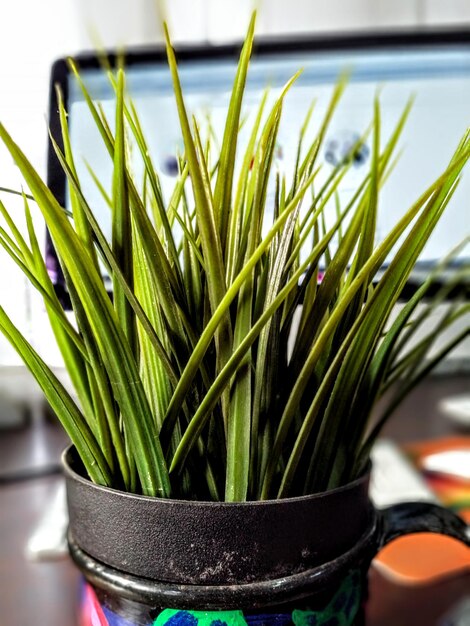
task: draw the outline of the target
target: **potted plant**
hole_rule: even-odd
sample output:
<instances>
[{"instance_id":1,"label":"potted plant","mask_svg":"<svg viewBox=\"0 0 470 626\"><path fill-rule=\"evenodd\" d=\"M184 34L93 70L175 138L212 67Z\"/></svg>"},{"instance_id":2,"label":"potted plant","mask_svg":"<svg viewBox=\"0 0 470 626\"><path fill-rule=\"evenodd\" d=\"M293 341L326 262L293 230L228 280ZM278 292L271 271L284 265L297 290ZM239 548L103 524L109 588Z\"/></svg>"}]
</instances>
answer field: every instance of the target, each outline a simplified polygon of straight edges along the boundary
<instances>
[{"instance_id":1,"label":"potted plant","mask_svg":"<svg viewBox=\"0 0 470 626\"><path fill-rule=\"evenodd\" d=\"M0 136L22 173L31 195L23 194L28 236L25 240L2 202L0 210L8 228L0 230L0 242L43 296L49 319L79 401L74 400L0 307L0 327L38 381L74 444L63 456L68 486L71 554L87 578L84 623L117 624L234 623L359 624L368 564L379 547L398 534L425 528L465 539L463 522L437 506L409 505L378 514L368 500L369 451L381 425L398 402L467 332L461 333L428 362L424 358L435 337L467 311L465 304L455 306L432 333L405 349L437 302L427 299L432 277L421 286L392 323L388 319L415 262L452 195L470 153L467 134L444 171L378 245L374 241L379 191L393 168L395 149L411 105L407 105L387 143L381 144L379 99L369 132L372 145L370 169L346 206L337 205L334 220L327 220L327 210L351 164L356 145L319 186L318 153L346 82L338 82L317 137L305 147L308 118L300 129L296 167L291 181L274 172L276 141L284 100L295 76L280 93L270 111L262 98L240 161L236 162L243 93L253 42L254 18L242 49L219 155L214 154L197 121L190 119L185 107L174 53L167 35L167 51L184 142L180 171L171 199L165 202L136 110L125 93L125 70L109 74L117 95L114 132L75 72L113 164L112 195L107 195L102 181L95 180L112 212L112 241L107 241L79 184L69 138L66 113L59 97L64 149L55 146L70 187L71 215L64 211L2 125ZM56 297L32 223L30 208L31 196L40 208L60 259L76 319L72 324ZM136 180L129 162L129 143L138 150L146 171L143 183ZM393 390L377 424L370 425L370 413L378 398ZM273 218L266 235L267 188L275 176ZM103 286L102 263L113 282L112 298ZM380 278L378 272L393 249L393 257ZM415 315L419 303L425 312Z\"/></svg>"}]
</instances>

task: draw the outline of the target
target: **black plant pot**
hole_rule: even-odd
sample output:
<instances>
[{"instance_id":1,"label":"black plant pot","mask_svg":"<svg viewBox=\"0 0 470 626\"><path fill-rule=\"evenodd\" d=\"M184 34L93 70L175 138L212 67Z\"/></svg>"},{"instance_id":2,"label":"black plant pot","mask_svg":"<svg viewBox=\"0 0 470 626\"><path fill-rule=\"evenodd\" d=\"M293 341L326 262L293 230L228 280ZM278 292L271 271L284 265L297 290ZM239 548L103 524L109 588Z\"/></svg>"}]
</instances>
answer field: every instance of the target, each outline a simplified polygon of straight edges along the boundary
<instances>
[{"instance_id":1,"label":"black plant pot","mask_svg":"<svg viewBox=\"0 0 470 626\"><path fill-rule=\"evenodd\" d=\"M346 625L362 623L367 574L371 559L384 544L402 534L420 531L440 532L467 542L464 522L447 510L428 504L402 504L377 513L368 497L368 475L344 487L317 495L274 501L239 503L190 502L152 498L126 493L95 485L82 476L83 470L74 449L70 448L64 455L69 513L69 543L71 555L86 579L82 625L125 626L137 625L178 626L240 626L289 626Z\"/></svg>"}]
</instances>

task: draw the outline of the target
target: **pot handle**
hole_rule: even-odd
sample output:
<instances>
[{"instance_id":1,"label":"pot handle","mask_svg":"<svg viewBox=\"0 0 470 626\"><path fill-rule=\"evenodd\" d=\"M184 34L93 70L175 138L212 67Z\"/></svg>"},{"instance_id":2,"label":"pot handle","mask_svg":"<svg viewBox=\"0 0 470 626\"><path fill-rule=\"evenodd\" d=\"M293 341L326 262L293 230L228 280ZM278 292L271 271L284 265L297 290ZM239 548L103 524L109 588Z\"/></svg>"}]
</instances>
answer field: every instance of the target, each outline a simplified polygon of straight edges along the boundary
<instances>
[{"instance_id":1,"label":"pot handle","mask_svg":"<svg viewBox=\"0 0 470 626\"><path fill-rule=\"evenodd\" d=\"M397 504L379 511L382 523L382 531L380 535L379 550L394 539L407 534L422 532L431 532L446 535L459 540L470 547L470 529L462 519L450 510L435 504L424 502L410 502Z\"/></svg>"}]
</instances>

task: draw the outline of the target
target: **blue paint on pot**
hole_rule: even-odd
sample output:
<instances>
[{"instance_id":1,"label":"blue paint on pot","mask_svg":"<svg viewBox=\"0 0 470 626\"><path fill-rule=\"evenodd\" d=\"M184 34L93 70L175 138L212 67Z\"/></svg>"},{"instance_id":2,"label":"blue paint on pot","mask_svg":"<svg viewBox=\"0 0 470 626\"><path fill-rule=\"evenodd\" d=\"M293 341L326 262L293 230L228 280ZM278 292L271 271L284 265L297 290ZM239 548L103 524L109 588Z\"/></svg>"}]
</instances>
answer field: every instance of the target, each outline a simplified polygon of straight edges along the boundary
<instances>
[{"instance_id":1,"label":"blue paint on pot","mask_svg":"<svg viewBox=\"0 0 470 626\"><path fill-rule=\"evenodd\" d=\"M135 626L135 622L132 622L127 619L116 614L106 607L102 605L103 612L108 622L108 626Z\"/></svg>"}]
</instances>

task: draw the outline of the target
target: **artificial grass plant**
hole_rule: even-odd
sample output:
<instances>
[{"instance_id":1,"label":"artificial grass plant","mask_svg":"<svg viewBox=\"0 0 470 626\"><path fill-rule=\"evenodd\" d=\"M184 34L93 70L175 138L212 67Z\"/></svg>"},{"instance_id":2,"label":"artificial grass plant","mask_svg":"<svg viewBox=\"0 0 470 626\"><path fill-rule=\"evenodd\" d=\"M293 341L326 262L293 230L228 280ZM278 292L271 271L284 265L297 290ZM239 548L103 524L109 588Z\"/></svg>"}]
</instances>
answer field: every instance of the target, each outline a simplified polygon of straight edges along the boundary
<instances>
[{"instance_id":1,"label":"artificial grass plant","mask_svg":"<svg viewBox=\"0 0 470 626\"><path fill-rule=\"evenodd\" d=\"M353 151L320 183L319 153L346 81L338 81L315 139L306 141L311 109L300 129L295 169L289 181L276 170L275 154L283 103L296 76L283 88L269 111L265 94L253 119L243 120L242 100L253 42L254 18L243 46L231 96L220 152L186 111L174 52L167 34L167 50L184 145L172 197L165 199L136 110L125 89L125 69L108 73L117 95L114 130L100 107L93 102L72 63L76 76L113 165L112 192L91 172L110 210L113 237L107 241L80 186L71 148L66 113L59 95L64 150L54 146L69 183L71 215L62 208L2 125L0 133L43 216L61 262L76 320L72 325L54 291L31 220L30 197L24 194L28 236L24 238L4 204L0 201L5 227L0 228L0 243L43 296L49 318L77 397L73 399L0 307L0 327L31 370L76 447L91 481L152 496L237 501L307 494L344 484L365 470L373 440L392 410L417 382L469 332L459 332L431 359L424 358L439 334L468 312L468 304L457 302L428 334L406 349L441 299L428 299L431 276L391 322L390 315L418 257L451 198L470 153L469 136L465 135L441 176L416 201L379 244L374 244L380 191L394 167L396 147L411 107L409 103L383 146L378 96L370 129L363 129L372 146L369 170L346 206L340 206L338 190L352 163ZM136 181L129 154L131 145L139 152L145 170L144 181ZM388 400L375 425L370 423L373 406L387 392ZM113 297L107 293L102 275L102 264L113 281ZM239 142L240 126L251 123L243 153ZM268 185L275 183L274 206L270 206ZM335 220L325 218L334 205ZM384 272L378 273L393 252Z\"/></svg>"}]
</instances>

